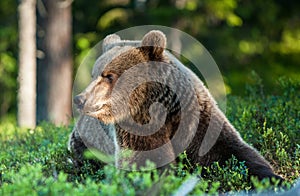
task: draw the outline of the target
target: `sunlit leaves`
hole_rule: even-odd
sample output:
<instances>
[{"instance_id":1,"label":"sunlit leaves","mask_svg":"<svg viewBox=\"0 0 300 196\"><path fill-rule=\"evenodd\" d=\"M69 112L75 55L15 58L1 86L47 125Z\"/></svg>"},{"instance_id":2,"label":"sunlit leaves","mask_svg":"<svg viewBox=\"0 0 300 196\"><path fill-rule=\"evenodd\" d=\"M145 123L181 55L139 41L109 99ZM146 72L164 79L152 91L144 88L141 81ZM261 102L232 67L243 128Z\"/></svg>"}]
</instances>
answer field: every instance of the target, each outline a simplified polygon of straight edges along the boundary
<instances>
[{"instance_id":1,"label":"sunlit leaves","mask_svg":"<svg viewBox=\"0 0 300 196\"><path fill-rule=\"evenodd\" d=\"M120 21L127 22L129 12L124 9L120 8L117 8L110 10L103 15L102 15L97 24L97 27L100 29L105 29L110 27L113 23L113 22Z\"/></svg>"}]
</instances>

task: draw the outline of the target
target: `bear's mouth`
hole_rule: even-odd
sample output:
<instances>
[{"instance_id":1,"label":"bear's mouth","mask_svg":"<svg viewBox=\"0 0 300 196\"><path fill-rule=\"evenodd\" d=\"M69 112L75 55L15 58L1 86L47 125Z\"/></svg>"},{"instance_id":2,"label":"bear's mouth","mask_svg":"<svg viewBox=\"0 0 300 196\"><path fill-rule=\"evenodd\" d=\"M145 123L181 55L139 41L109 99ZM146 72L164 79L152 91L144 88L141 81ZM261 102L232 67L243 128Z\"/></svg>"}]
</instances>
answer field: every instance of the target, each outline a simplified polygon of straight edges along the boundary
<instances>
[{"instance_id":1,"label":"bear's mouth","mask_svg":"<svg viewBox=\"0 0 300 196\"><path fill-rule=\"evenodd\" d=\"M97 111L93 111L83 112L87 115L92 116L98 116L96 115L100 113L98 109Z\"/></svg>"}]
</instances>

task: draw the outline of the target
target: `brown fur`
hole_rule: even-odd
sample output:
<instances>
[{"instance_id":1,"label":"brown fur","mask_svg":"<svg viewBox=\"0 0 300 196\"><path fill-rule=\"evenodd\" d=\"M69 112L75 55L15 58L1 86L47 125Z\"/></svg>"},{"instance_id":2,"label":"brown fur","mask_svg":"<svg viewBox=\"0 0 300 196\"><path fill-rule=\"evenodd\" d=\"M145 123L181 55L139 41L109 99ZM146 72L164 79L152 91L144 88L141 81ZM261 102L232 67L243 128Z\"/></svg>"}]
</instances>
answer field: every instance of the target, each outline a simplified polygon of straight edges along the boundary
<instances>
[{"instance_id":1,"label":"brown fur","mask_svg":"<svg viewBox=\"0 0 300 196\"><path fill-rule=\"evenodd\" d=\"M94 117L107 124L111 123L115 124L117 141L121 149L129 149L135 151L149 151L168 143L160 152L156 152L156 157L144 157L143 153L137 152L128 162L140 161L144 161L148 158L155 162L155 158L166 157L171 157L174 159L180 149L181 142L191 141L186 150L188 157L193 164L199 164L205 166L209 165L215 161L224 162L233 155L240 161L245 161L251 175L256 175L260 179L267 177L282 178L274 173L269 163L253 148L246 144L218 107L208 91L203 84L191 71L186 68L178 67L169 56L165 54L163 49L166 45L166 37L160 32L156 31L152 31L144 36L141 47L131 47L123 53L114 58L99 74L83 93L76 97L77 103L84 114ZM195 135L190 131L192 125L186 124L186 132L179 136L182 140L173 140L179 125L182 113L179 99L174 92L159 83L153 82L142 84L131 92L129 103L125 103L120 99L119 95L127 92L118 92L113 95L113 90L119 79L126 71L142 63L146 64L146 69L152 66L161 66L155 62L165 63L179 70L184 70L184 77L170 76L170 81L180 80L180 90L186 93L185 96L189 97L189 92L184 91L187 84L192 84L195 90L197 98L197 102L185 103L189 111L199 110L199 116L194 116L199 122ZM143 125L149 123L151 119L149 111L150 106L156 102L161 102L167 109L166 120L164 124L158 131L151 135L143 136L132 133L128 130L121 128L120 123L125 122L132 117L136 123ZM216 142L209 152L203 156L199 156L199 151L213 114L217 118L212 130L212 134L218 134L216 129L221 128L221 132ZM127 83L121 85L125 88L130 82L136 80L134 75L126 79ZM118 113L113 111L112 104L117 104ZM129 104L129 114L122 106ZM154 63L149 63L149 61L154 61Z\"/></svg>"}]
</instances>

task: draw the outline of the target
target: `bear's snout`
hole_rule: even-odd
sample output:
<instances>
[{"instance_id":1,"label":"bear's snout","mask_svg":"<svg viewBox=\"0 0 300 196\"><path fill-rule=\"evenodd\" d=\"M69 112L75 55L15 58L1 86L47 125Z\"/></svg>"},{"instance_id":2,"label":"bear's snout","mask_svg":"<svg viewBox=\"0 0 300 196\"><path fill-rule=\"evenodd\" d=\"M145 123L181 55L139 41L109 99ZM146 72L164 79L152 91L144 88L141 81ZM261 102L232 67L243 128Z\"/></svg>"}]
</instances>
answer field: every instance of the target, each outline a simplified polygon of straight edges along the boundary
<instances>
[{"instance_id":1,"label":"bear's snout","mask_svg":"<svg viewBox=\"0 0 300 196\"><path fill-rule=\"evenodd\" d=\"M76 96L75 96L73 100L78 109L82 110L86 101L85 97L81 94L80 94Z\"/></svg>"}]
</instances>

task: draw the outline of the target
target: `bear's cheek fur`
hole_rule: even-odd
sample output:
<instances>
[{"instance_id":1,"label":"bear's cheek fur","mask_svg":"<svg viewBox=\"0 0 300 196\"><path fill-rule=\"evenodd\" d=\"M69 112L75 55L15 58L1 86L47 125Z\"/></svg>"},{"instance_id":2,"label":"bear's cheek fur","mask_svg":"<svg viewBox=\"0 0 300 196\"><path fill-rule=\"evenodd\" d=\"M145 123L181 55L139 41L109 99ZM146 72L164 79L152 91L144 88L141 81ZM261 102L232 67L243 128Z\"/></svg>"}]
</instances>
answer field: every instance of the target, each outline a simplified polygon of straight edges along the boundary
<instances>
[{"instance_id":1,"label":"bear's cheek fur","mask_svg":"<svg viewBox=\"0 0 300 196\"><path fill-rule=\"evenodd\" d=\"M115 119L114 116L111 111L111 106L109 104L105 104L95 115L94 117L101 121L102 122L106 124L111 124L115 123Z\"/></svg>"},{"instance_id":2,"label":"bear's cheek fur","mask_svg":"<svg viewBox=\"0 0 300 196\"><path fill-rule=\"evenodd\" d=\"M95 85L95 86L89 89L91 90L85 92L86 102L85 102L83 110L85 114L90 115L88 116L96 117L100 114L106 114L108 113L107 108L106 106L110 104L109 103L111 92L111 87L110 85L105 83L106 82L100 82L96 84Z\"/></svg>"}]
</instances>

